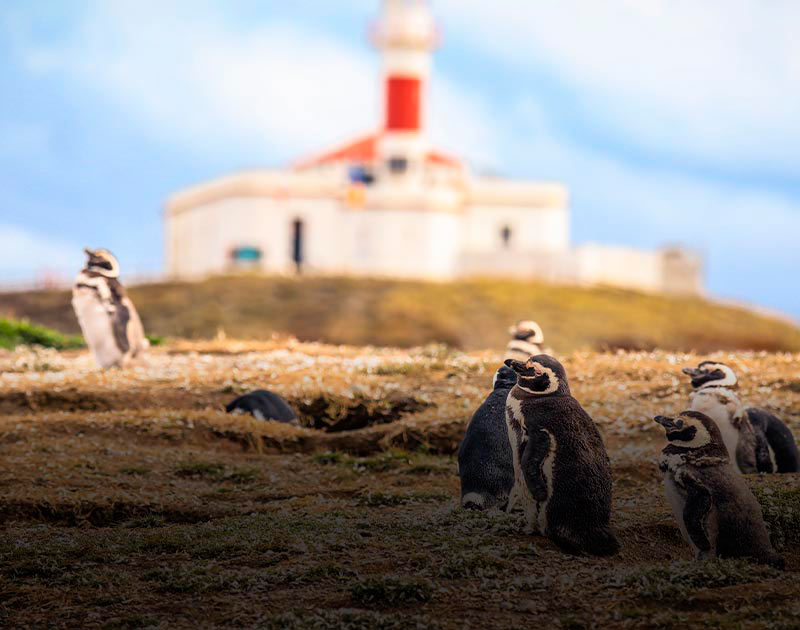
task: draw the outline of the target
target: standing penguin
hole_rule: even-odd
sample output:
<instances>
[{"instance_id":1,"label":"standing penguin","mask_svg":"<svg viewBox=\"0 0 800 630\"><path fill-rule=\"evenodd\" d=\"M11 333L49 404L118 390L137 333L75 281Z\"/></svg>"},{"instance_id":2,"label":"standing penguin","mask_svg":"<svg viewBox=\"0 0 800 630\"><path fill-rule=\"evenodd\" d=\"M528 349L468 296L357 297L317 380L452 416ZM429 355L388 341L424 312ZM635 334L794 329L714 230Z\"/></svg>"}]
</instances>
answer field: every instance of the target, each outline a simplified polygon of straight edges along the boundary
<instances>
[{"instance_id":1,"label":"standing penguin","mask_svg":"<svg viewBox=\"0 0 800 630\"><path fill-rule=\"evenodd\" d=\"M226 406L226 412L236 415L248 413L259 420L272 420L289 423L296 419L296 414L284 399L276 393L262 389L250 392L236 398Z\"/></svg>"},{"instance_id":2,"label":"standing penguin","mask_svg":"<svg viewBox=\"0 0 800 630\"><path fill-rule=\"evenodd\" d=\"M88 257L86 265L76 278L72 292L72 304L84 337L98 364L101 368L124 367L141 355L150 344L145 337L142 325L135 308L118 279L120 271L119 264L114 256L106 249L91 250L87 248L85 252Z\"/></svg>"},{"instance_id":3,"label":"standing penguin","mask_svg":"<svg viewBox=\"0 0 800 630\"><path fill-rule=\"evenodd\" d=\"M541 328L535 321L527 320L523 320L518 322L510 327L508 331L512 338L507 344L504 358L522 361L526 361L529 357L540 354L544 351L541 346L544 342L544 336Z\"/></svg>"},{"instance_id":4,"label":"standing penguin","mask_svg":"<svg viewBox=\"0 0 800 630\"><path fill-rule=\"evenodd\" d=\"M506 426L505 409L508 394L517 381L516 372L503 365L496 372L493 383L493 390L472 417L458 452L458 468L461 481L461 506L468 509L489 509L495 507L505 509L508 503L515 479L511 448Z\"/></svg>"},{"instance_id":5,"label":"standing penguin","mask_svg":"<svg viewBox=\"0 0 800 630\"><path fill-rule=\"evenodd\" d=\"M684 538L693 548L699 560L716 557L744 557L783 569L784 562L771 545L759 504L742 477L732 466L718 426L708 415L688 409L675 418L656 416L655 421L664 427L669 444L663 449L659 467L664 474L666 495Z\"/></svg>"},{"instance_id":6,"label":"standing penguin","mask_svg":"<svg viewBox=\"0 0 800 630\"><path fill-rule=\"evenodd\" d=\"M744 408L735 392L738 381L732 369L724 363L704 360L695 368L683 368L683 373L689 375L694 390L690 397L690 408L710 416L718 425L725 445L736 467L743 473L768 472L800 472L800 456L792 433L782 421L766 410L752 407Z\"/></svg>"},{"instance_id":7,"label":"standing penguin","mask_svg":"<svg viewBox=\"0 0 800 630\"><path fill-rule=\"evenodd\" d=\"M522 450L521 458L514 458L517 486L514 491L522 496L530 525L568 551L600 555L614 555L620 548L610 525L612 497L612 481L609 460L601 437L592 419L571 395L564 367L552 356L540 354L523 362L509 359L504 362L518 374L518 381L507 397L507 422L511 434L518 435L517 427L522 427L523 435L517 442ZM525 487L521 489L520 476Z\"/></svg>"}]
</instances>

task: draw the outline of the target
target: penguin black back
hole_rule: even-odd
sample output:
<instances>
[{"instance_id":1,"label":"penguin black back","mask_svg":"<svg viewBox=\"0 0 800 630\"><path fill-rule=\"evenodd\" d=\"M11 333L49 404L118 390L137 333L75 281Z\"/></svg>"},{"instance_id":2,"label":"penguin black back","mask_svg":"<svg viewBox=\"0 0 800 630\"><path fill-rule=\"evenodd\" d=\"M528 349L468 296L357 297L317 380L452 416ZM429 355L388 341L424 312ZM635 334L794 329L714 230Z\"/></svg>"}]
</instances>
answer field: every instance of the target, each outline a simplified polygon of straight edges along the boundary
<instances>
[{"instance_id":1,"label":"penguin black back","mask_svg":"<svg viewBox=\"0 0 800 630\"><path fill-rule=\"evenodd\" d=\"M520 419L527 435L520 465L529 496L527 507L529 522L567 551L589 553L595 555L612 555L620 549L610 525L612 480L609 460L601 437L592 419L571 395L564 367L555 359L547 355L536 355L525 363L507 359L506 364L518 373L518 382L508 395L507 413Z\"/></svg>"},{"instance_id":2,"label":"penguin black back","mask_svg":"<svg viewBox=\"0 0 800 630\"><path fill-rule=\"evenodd\" d=\"M261 389L250 392L235 399L226 406L226 413L247 413L260 420L273 420L281 422L290 422L296 419L296 414L282 397L270 391Z\"/></svg>"},{"instance_id":3,"label":"penguin black back","mask_svg":"<svg viewBox=\"0 0 800 630\"><path fill-rule=\"evenodd\" d=\"M514 485L514 469L510 444L505 419L505 406L508 393L517 381L516 373L505 365L496 372L493 383L493 390L473 415L458 451L458 464L461 483L461 506L470 509L489 509L494 507L505 508Z\"/></svg>"},{"instance_id":4,"label":"penguin black back","mask_svg":"<svg viewBox=\"0 0 800 630\"><path fill-rule=\"evenodd\" d=\"M749 408L745 411L755 431L764 436L774 455L776 472L785 473L800 472L800 454L791 431L781 420L771 413L763 409L757 408ZM764 462L764 454L760 455L758 468L759 472L773 472L771 459L767 452L766 456L768 461Z\"/></svg>"}]
</instances>

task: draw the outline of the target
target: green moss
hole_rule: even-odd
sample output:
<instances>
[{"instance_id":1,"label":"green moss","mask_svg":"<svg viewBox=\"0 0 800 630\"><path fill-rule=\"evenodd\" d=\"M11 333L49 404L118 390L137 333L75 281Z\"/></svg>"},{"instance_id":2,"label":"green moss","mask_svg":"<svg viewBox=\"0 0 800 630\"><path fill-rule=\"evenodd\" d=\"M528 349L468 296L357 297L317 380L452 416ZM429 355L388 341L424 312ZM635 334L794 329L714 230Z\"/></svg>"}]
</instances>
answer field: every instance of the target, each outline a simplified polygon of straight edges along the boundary
<instances>
[{"instance_id":1,"label":"green moss","mask_svg":"<svg viewBox=\"0 0 800 630\"><path fill-rule=\"evenodd\" d=\"M247 468L240 469L236 468L232 469L228 469L224 465L212 462L189 460L177 465L173 473L180 477L195 479L201 479L216 482L230 482L236 484L246 484L255 482L259 476L259 472L257 469Z\"/></svg>"},{"instance_id":2,"label":"green moss","mask_svg":"<svg viewBox=\"0 0 800 630\"><path fill-rule=\"evenodd\" d=\"M749 583L765 580L779 578L783 573L767 566L754 564L743 560L714 560L703 562L674 562L668 565L642 568L616 577L617 584L635 592L640 597L654 599L665 599L690 600L697 591Z\"/></svg>"},{"instance_id":3,"label":"green moss","mask_svg":"<svg viewBox=\"0 0 800 630\"><path fill-rule=\"evenodd\" d=\"M424 620L401 613L394 615L388 615L369 611L350 609L303 611L278 614L268 619L264 625L265 630L435 630L436 626Z\"/></svg>"},{"instance_id":4,"label":"green moss","mask_svg":"<svg viewBox=\"0 0 800 630\"><path fill-rule=\"evenodd\" d=\"M436 502L448 500L452 497L442 492L415 492L407 494L398 494L387 492L371 492L358 498L358 504L371 507L394 506L417 502Z\"/></svg>"},{"instance_id":5,"label":"green moss","mask_svg":"<svg viewBox=\"0 0 800 630\"><path fill-rule=\"evenodd\" d=\"M0 318L0 348L12 349L19 345L34 345L62 350L80 348L84 347L85 343L82 337L75 335L66 335L45 327L33 324L26 320L18 320L6 318Z\"/></svg>"},{"instance_id":6,"label":"green moss","mask_svg":"<svg viewBox=\"0 0 800 630\"><path fill-rule=\"evenodd\" d=\"M508 566L505 562L497 557L485 553L475 552L452 555L439 569L438 576L447 579L478 578L495 578Z\"/></svg>"},{"instance_id":7,"label":"green moss","mask_svg":"<svg viewBox=\"0 0 800 630\"><path fill-rule=\"evenodd\" d=\"M787 544L796 544L800 542L800 488L784 489L775 489L767 487L753 489L762 509L762 513L768 528L773 545L779 550L785 548Z\"/></svg>"},{"instance_id":8,"label":"green moss","mask_svg":"<svg viewBox=\"0 0 800 630\"><path fill-rule=\"evenodd\" d=\"M349 590L354 602L363 605L391 606L408 603L421 603L429 601L433 594L433 588L430 581L399 576L380 576L370 578L354 583Z\"/></svg>"}]
</instances>

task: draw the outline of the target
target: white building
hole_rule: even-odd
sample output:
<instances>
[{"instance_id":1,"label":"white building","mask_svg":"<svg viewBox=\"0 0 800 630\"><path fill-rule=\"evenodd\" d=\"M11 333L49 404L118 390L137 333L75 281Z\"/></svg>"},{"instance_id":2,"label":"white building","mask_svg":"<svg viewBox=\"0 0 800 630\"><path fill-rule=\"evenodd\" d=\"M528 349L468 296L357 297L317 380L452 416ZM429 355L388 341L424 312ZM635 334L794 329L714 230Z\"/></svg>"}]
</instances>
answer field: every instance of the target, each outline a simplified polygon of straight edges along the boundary
<instances>
[{"instance_id":1,"label":"white building","mask_svg":"<svg viewBox=\"0 0 800 630\"><path fill-rule=\"evenodd\" d=\"M273 273L305 272L441 279L472 275L500 275L535 276L554 280L603 283L655 290L699 291L700 263L678 252L684 263L680 279L669 278L674 249L668 254L608 248L570 249L568 193L560 183L519 181L473 176L462 161L429 146L424 117L432 51L437 42L436 26L424 0L384 0L382 14L375 27L374 40L382 55L383 120L380 129L340 147L300 161L286 170L241 172L177 193L168 201L165 215L167 273L173 277L192 278L249 267ZM685 266L693 269L687 281Z\"/></svg>"}]
</instances>

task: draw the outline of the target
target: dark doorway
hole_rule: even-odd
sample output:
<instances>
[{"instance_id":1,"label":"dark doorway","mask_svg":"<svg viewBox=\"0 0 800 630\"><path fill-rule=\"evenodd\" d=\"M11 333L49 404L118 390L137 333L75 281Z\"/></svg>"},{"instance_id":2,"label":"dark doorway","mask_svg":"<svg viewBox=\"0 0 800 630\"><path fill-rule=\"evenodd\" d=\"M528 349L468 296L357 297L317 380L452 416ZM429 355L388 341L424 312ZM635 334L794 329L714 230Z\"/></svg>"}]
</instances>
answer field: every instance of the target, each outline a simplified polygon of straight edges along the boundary
<instances>
[{"instance_id":1,"label":"dark doorway","mask_svg":"<svg viewBox=\"0 0 800 630\"><path fill-rule=\"evenodd\" d=\"M507 249L509 248L512 234L511 228L507 225L501 229L501 234L500 234L503 247Z\"/></svg>"},{"instance_id":2,"label":"dark doorway","mask_svg":"<svg viewBox=\"0 0 800 630\"><path fill-rule=\"evenodd\" d=\"M292 238L292 259L295 265L296 271L298 273L302 272L303 258L303 248L304 224L302 220L297 219L293 221Z\"/></svg>"}]
</instances>

